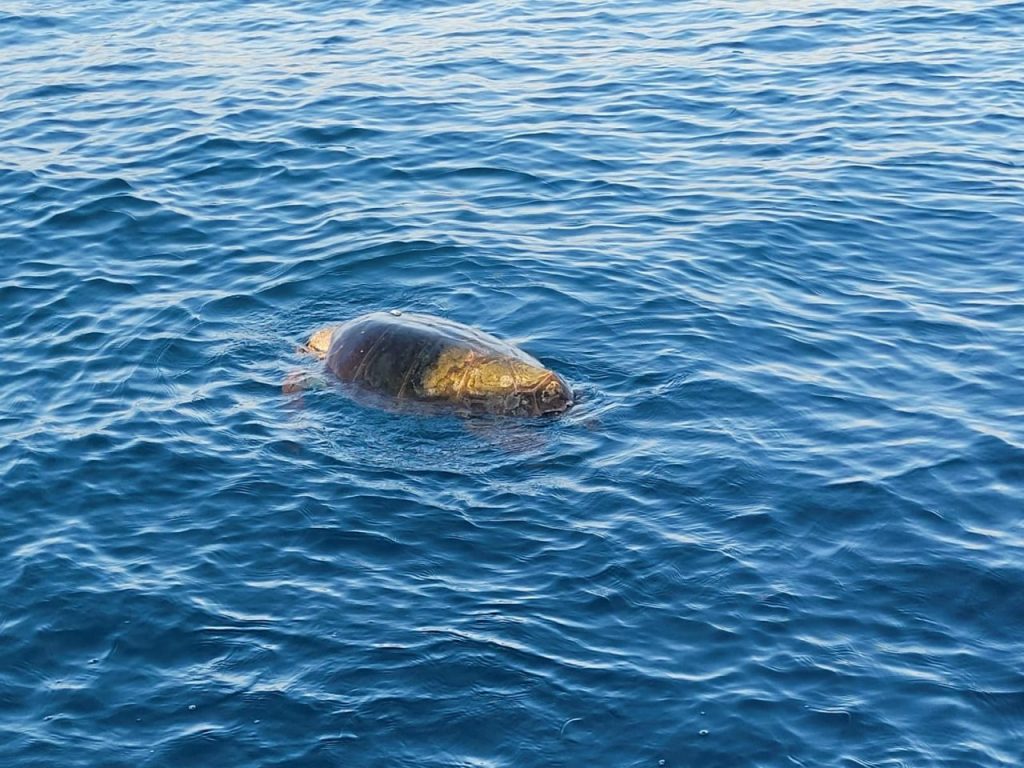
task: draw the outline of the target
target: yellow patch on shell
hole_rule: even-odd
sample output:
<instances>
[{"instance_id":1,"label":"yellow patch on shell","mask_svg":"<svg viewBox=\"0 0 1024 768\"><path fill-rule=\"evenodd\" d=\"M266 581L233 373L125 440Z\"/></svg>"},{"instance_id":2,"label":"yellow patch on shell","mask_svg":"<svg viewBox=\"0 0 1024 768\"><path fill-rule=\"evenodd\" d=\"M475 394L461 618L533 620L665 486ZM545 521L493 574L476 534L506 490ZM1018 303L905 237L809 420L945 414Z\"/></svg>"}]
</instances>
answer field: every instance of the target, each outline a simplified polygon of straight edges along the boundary
<instances>
[{"instance_id":1,"label":"yellow patch on shell","mask_svg":"<svg viewBox=\"0 0 1024 768\"><path fill-rule=\"evenodd\" d=\"M334 331L336 330L337 326L327 326L316 331L312 334L307 342L306 347L310 352L322 358L325 357L330 346Z\"/></svg>"},{"instance_id":2,"label":"yellow patch on shell","mask_svg":"<svg viewBox=\"0 0 1024 768\"><path fill-rule=\"evenodd\" d=\"M503 396L533 388L548 372L543 369L513 358L492 357L459 347L449 347L443 351L421 380L424 394L429 397L456 399L467 396Z\"/></svg>"}]
</instances>

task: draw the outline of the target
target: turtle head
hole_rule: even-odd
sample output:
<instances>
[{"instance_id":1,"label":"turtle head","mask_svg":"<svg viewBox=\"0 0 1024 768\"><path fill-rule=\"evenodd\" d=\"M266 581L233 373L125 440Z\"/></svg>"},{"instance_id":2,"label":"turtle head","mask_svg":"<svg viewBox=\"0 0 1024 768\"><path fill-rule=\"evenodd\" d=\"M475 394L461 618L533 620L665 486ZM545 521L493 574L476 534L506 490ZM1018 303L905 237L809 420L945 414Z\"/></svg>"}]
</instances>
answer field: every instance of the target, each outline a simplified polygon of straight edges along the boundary
<instances>
[{"instance_id":1,"label":"turtle head","mask_svg":"<svg viewBox=\"0 0 1024 768\"><path fill-rule=\"evenodd\" d=\"M534 362L514 361L511 365L512 376L503 376L500 384L505 385L507 380L520 405L514 410L521 415L536 416L558 415L569 409L574 403L572 391L566 382L556 373Z\"/></svg>"},{"instance_id":2,"label":"turtle head","mask_svg":"<svg viewBox=\"0 0 1024 768\"><path fill-rule=\"evenodd\" d=\"M534 392L537 411L538 415L554 415L562 413L574 404L573 394L567 383L558 375L550 371L546 371Z\"/></svg>"},{"instance_id":3,"label":"turtle head","mask_svg":"<svg viewBox=\"0 0 1024 768\"><path fill-rule=\"evenodd\" d=\"M314 355L321 359L326 357L332 338L334 332L338 326L327 326L316 331L311 335L302 350Z\"/></svg>"}]
</instances>

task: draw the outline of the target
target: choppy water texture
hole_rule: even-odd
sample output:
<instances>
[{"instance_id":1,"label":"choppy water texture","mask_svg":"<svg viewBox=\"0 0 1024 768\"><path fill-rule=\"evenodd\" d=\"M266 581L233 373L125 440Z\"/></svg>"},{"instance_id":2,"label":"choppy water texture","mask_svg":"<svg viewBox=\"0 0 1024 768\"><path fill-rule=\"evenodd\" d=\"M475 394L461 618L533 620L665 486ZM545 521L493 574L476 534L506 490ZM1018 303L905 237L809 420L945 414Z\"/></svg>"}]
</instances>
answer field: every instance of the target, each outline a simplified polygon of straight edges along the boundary
<instances>
[{"instance_id":1,"label":"choppy water texture","mask_svg":"<svg viewBox=\"0 0 1024 768\"><path fill-rule=\"evenodd\" d=\"M7 766L509 766L1019 766L1024 755L1024 59L1024 2L871 3L635 2L259 3L15 2L0 12L0 319L4 329L0 458L0 764ZM390 307L439 314L508 338L571 379L585 400L564 419L511 425L366 408L331 387L291 403L280 382L310 365L293 348L315 326Z\"/></svg>"}]
</instances>

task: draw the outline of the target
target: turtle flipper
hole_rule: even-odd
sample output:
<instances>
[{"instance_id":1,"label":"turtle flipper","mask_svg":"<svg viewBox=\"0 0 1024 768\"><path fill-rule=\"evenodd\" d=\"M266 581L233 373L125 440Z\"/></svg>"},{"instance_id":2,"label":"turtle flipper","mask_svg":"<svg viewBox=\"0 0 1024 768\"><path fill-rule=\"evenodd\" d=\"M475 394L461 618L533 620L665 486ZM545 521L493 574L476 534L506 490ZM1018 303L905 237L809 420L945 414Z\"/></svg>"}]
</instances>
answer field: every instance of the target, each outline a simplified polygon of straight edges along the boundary
<instances>
[{"instance_id":1,"label":"turtle flipper","mask_svg":"<svg viewBox=\"0 0 1024 768\"><path fill-rule=\"evenodd\" d=\"M287 375L282 385L282 393L288 395L300 395L305 391L326 389L327 381L323 376L316 375L305 371L293 371Z\"/></svg>"}]
</instances>

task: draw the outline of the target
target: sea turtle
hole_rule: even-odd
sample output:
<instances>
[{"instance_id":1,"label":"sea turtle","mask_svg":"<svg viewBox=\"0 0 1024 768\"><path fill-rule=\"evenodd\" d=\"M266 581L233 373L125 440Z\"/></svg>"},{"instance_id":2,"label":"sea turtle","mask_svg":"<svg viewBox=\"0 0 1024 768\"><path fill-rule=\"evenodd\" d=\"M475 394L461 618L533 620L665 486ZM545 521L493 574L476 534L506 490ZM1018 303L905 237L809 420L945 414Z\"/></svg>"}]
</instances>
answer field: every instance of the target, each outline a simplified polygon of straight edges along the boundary
<instances>
[{"instance_id":1,"label":"sea turtle","mask_svg":"<svg viewBox=\"0 0 1024 768\"><path fill-rule=\"evenodd\" d=\"M447 404L462 413L531 416L560 414L573 405L573 394L564 379L518 348L491 335L465 325L429 315L393 311L368 313L340 325L324 327L314 332L302 349L324 360L328 369L342 381L369 392L403 401Z\"/></svg>"}]
</instances>

